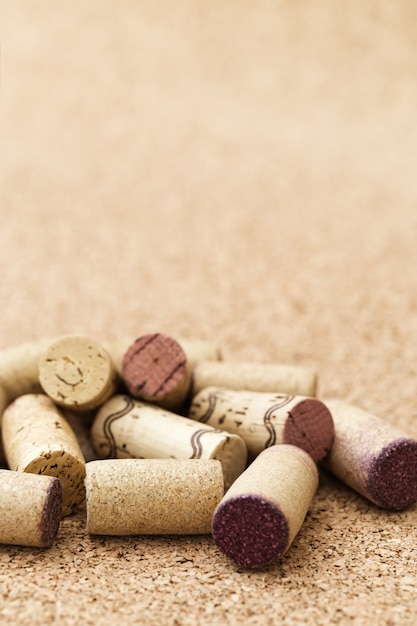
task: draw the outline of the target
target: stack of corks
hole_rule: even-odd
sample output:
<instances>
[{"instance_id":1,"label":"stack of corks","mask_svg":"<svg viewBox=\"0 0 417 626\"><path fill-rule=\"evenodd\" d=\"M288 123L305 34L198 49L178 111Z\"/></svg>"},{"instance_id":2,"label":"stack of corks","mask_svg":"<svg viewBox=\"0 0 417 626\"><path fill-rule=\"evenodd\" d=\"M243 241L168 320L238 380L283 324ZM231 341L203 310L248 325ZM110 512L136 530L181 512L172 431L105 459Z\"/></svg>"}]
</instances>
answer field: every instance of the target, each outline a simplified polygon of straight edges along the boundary
<instances>
[{"instance_id":1,"label":"stack of corks","mask_svg":"<svg viewBox=\"0 0 417 626\"><path fill-rule=\"evenodd\" d=\"M0 351L0 403L3 468L0 472L0 490L3 503L0 542L49 548L54 543L62 519L85 500L87 533L105 535L186 534L211 534L222 554L241 567L256 568L268 566L286 553L301 527L318 488L320 468L327 470L380 508L401 511L417 502L417 441L382 418L337 399L322 400L317 397L318 378L316 370L298 365L226 361L217 342L178 339L163 333L143 334L133 341L103 342L78 334L46 339ZM85 458L74 423L87 425L92 454Z\"/></svg>"}]
</instances>

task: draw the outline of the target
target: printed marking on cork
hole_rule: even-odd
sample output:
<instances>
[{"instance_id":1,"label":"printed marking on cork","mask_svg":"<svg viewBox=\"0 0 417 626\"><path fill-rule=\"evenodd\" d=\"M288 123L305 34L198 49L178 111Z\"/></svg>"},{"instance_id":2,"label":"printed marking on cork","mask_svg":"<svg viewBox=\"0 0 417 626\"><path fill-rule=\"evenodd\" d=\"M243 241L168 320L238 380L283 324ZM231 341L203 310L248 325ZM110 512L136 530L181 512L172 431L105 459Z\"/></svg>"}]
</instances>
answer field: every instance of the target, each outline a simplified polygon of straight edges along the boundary
<instances>
[{"instance_id":1,"label":"printed marking on cork","mask_svg":"<svg viewBox=\"0 0 417 626\"><path fill-rule=\"evenodd\" d=\"M332 415L335 428L335 438L331 451L323 462L324 467L345 483L369 500L382 508L401 511L417 502L417 441L389 422L381 418L348 403L334 399L325 401Z\"/></svg>"},{"instance_id":2,"label":"printed marking on cork","mask_svg":"<svg viewBox=\"0 0 417 626\"><path fill-rule=\"evenodd\" d=\"M91 443L98 458L175 458L179 459L196 458L215 459L220 460L223 468L225 484L227 488L245 468L247 460L247 449L245 441L241 437L189 419L155 405L137 400L128 395L115 395L97 410L91 428Z\"/></svg>"},{"instance_id":3,"label":"printed marking on cork","mask_svg":"<svg viewBox=\"0 0 417 626\"><path fill-rule=\"evenodd\" d=\"M191 380L191 374L185 351L176 339L161 333L154 333L141 336L131 345L123 356L122 365L122 377L130 394L136 398L152 402L170 410L178 409L186 399L190 388Z\"/></svg>"},{"instance_id":4,"label":"printed marking on cork","mask_svg":"<svg viewBox=\"0 0 417 626\"><path fill-rule=\"evenodd\" d=\"M297 445L311 455L314 461L318 462L327 455L333 443L334 431L332 416L325 404L318 399L304 396L227 389L220 387L208 387L196 394L191 402L189 417L193 419L241 436L246 442L250 459L254 459L262 450L274 444L283 443Z\"/></svg>"},{"instance_id":5,"label":"printed marking on cork","mask_svg":"<svg viewBox=\"0 0 417 626\"><path fill-rule=\"evenodd\" d=\"M43 353L39 360L39 380L43 390L59 406L80 411L87 411L97 407L115 393L117 382L117 374L116 369L108 352L99 344L90 338L80 335L69 335L58 338L49 345Z\"/></svg>"},{"instance_id":6,"label":"printed marking on cork","mask_svg":"<svg viewBox=\"0 0 417 626\"><path fill-rule=\"evenodd\" d=\"M268 566L284 555L292 543L303 523L318 486L318 469L310 455L294 445L280 444L265 449L237 479L226 493L214 512L212 523L213 538L217 546L224 554L238 565L247 568L260 568Z\"/></svg>"}]
</instances>

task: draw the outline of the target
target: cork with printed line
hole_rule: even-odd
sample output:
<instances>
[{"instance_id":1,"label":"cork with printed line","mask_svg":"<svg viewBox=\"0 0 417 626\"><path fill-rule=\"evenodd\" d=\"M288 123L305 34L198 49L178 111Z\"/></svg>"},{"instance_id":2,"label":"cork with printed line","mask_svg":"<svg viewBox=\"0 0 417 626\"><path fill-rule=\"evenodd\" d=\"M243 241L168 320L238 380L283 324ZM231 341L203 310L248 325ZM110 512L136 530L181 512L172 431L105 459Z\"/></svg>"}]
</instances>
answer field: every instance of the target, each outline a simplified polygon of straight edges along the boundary
<instances>
[{"instance_id":1,"label":"cork with printed line","mask_svg":"<svg viewBox=\"0 0 417 626\"><path fill-rule=\"evenodd\" d=\"M254 459L262 450L274 444L283 443L297 445L310 454L316 462L324 458L331 448L334 436L333 420L330 412L323 402L315 398L297 395L226 389L222 387L209 387L202 390L193 397L188 415L190 418L241 436L246 442L250 459Z\"/></svg>"},{"instance_id":2,"label":"cork with printed line","mask_svg":"<svg viewBox=\"0 0 417 626\"><path fill-rule=\"evenodd\" d=\"M99 408L95 415L91 428L91 441L94 451L99 459L112 458L189 458L218 459L222 465L226 487L228 487L245 468L247 460L247 449L245 441L239 436L195 421L152 404L137 400L128 395L117 394Z\"/></svg>"}]
</instances>

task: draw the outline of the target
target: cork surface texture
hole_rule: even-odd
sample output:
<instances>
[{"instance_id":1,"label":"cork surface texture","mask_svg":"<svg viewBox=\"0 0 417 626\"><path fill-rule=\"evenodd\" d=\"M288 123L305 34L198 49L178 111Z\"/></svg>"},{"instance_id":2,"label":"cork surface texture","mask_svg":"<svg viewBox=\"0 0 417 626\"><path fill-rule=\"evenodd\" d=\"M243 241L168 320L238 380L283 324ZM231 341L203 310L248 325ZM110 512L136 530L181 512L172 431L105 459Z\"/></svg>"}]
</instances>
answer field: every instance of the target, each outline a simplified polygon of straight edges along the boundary
<instances>
[{"instance_id":1,"label":"cork surface texture","mask_svg":"<svg viewBox=\"0 0 417 626\"><path fill-rule=\"evenodd\" d=\"M417 150L416 9L414 2L263 1L259 2L128 1L42 2L2 0L0 7L1 79L0 130L0 177L1 347L77 332L108 342L152 332L219 341L225 359L288 363L318 368L318 398L339 398L369 410L417 437L417 180L415 168ZM211 536L95 537L87 535L85 505L63 519L54 545L48 549L1 545L0 550L0 624L108 626L114 623L160 625L357 625L412 626L417 610L417 507L391 513L378 508L322 470L318 489L301 530L283 559L258 572L235 567L215 546Z\"/></svg>"}]
</instances>

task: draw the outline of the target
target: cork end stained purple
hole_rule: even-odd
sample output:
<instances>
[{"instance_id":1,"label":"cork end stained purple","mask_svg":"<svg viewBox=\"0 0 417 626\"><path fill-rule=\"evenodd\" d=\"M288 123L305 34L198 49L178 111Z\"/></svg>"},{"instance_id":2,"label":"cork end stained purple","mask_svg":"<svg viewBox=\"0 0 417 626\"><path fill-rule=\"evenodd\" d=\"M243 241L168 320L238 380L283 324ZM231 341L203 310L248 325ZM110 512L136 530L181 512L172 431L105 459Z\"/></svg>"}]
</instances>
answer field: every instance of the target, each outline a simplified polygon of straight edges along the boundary
<instances>
[{"instance_id":1,"label":"cork end stained purple","mask_svg":"<svg viewBox=\"0 0 417 626\"><path fill-rule=\"evenodd\" d=\"M50 481L41 516L40 524L41 540L43 547L51 547L59 528L62 516L63 492L61 482L57 477Z\"/></svg>"},{"instance_id":2,"label":"cork end stained purple","mask_svg":"<svg viewBox=\"0 0 417 626\"><path fill-rule=\"evenodd\" d=\"M324 403L319 400L311 398L308 398L298 403L288 414L288 419L286 420L283 439L285 443L296 445L308 453L312 457L315 462L321 461L329 452L332 446L334 438L334 425L332 416L329 410Z\"/></svg>"},{"instance_id":3,"label":"cork end stained purple","mask_svg":"<svg viewBox=\"0 0 417 626\"><path fill-rule=\"evenodd\" d=\"M368 471L367 490L371 499L381 507L394 510L402 510L417 502L417 440L403 438L395 441L386 446L373 460Z\"/></svg>"},{"instance_id":4,"label":"cork end stained purple","mask_svg":"<svg viewBox=\"0 0 417 626\"><path fill-rule=\"evenodd\" d=\"M256 494L241 494L230 498L220 503L214 513L212 523L212 534L217 547L228 557L238 565L247 568L259 568L268 566L285 553L289 543L289 529L287 520L278 507L271 501Z\"/></svg>"}]
</instances>

